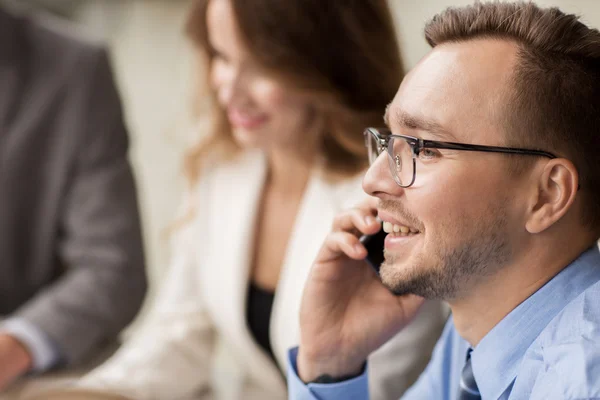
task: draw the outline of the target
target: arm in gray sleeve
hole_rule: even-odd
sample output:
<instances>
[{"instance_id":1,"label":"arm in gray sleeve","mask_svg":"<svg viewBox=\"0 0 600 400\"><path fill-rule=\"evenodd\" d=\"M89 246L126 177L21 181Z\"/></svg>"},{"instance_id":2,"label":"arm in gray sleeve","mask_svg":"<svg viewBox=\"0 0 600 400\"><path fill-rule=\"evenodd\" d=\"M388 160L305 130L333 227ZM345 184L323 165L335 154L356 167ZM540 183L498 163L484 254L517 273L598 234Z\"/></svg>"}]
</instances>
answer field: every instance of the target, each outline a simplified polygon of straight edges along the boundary
<instances>
[{"instance_id":1,"label":"arm in gray sleeve","mask_svg":"<svg viewBox=\"0 0 600 400\"><path fill-rule=\"evenodd\" d=\"M143 250L135 185L130 165L127 159L128 140L118 95L106 53L96 49L78 72L85 78L80 80L87 103L81 107L85 115L82 126L78 126L77 157L65 191L56 246L57 256L67 271L55 282L39 293L12 316L21 318L40 329L58 348L62 358L67 364L76 363L103 342L113 338L134 318L145 296L146 284Z\"/></svg>"}]
</instances>

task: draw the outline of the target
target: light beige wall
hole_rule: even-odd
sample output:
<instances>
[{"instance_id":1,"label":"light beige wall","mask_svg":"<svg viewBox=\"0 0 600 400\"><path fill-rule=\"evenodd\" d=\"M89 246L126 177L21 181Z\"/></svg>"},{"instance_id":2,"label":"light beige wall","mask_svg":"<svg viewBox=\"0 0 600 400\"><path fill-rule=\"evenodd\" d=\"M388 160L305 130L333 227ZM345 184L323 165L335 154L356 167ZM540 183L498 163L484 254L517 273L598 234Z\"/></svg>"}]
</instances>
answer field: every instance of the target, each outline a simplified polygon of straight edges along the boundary
<instances>
[{"instance_id":1,"label":"light beige wall","mask_svg":"<svg viewBox=\"0 0 600 400\"><path fill-rule=\"evenodd\" d=\"M398 26L400 41L406 67L411 68L428 52L429 48L423 37L423 28L426 21L434 15L447 7L473 4L474 0L389 0ZM545 6L556 6L567 12L574 13L582 16L585 23L600 29L600 0L536 0L537 4Z\"/></svg>"}]
</instances>

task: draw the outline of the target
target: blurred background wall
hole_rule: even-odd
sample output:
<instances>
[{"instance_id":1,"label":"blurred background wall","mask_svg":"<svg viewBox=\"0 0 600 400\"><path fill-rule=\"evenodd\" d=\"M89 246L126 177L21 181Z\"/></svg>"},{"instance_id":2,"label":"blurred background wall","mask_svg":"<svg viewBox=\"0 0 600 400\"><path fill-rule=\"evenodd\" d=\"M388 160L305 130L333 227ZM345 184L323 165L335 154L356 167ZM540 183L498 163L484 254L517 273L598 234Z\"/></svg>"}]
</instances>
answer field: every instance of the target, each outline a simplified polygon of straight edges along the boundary
<instances>
[{"instance_id":1,"label":"blurred background wall","mask_svg":"<svg viewBox=\"0 0 600 400\"><path fill-rule=\"evenodd\" d=\"M192 73L194 67L191 49L183 36L183 25L190 0L18 0L31 6L42 7L80 23L87 34L105 41L110 49L122 96L131 137L131 158L137 178L142 213L151 287L149 299L153 296L167 268L169 255L167 229L173 217L185 183L180 170L184 150L202 131L202 127L193 124L191 109L191 98L194 88ZM421 32L426 20L447 6L471 4L473 0L389 0L396 19L405 65L409 69L429 50ZM582 15L584 22L600 28L600 0L537 0L538 4L557 7Z\"/></svg>"}]
</instances>

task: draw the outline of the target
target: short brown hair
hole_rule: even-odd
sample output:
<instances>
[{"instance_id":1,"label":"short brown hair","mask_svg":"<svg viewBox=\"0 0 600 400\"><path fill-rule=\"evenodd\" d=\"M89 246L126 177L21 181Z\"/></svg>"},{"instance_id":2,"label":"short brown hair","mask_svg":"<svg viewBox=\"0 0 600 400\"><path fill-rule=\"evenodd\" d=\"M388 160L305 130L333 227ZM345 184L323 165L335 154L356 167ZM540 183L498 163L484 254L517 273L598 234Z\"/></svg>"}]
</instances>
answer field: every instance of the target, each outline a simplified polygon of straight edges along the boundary
<instances>
[{"instance_id":1,"label":"short brown hair","mask_svg":"<svg viewBox=\"0 0 600 400\"><path fill-rule=\"evenodd\" d=\"M496 1L489 3L478 3L471 6L448 9L433 18L425 27L425 38L432 47L448 42L456 42L479 38L496 38L514 41L518 46L518 61L513 77L513 86L509 91L505 113L508 140L511 145L524 146L546 150L570 159L578 169L583 200L582 220L585 226L598 233L600 228L600 32L583 24L577 16L564 13L556 8L541 8L530 2L501 3Z\"/></svg>"},{"instance_id":2,"label":"short brown hair","mask_svg":"<svg viewBox=\"0 0 600 400\"><path fill-rule=\"evenodd\" d=\"M386 0L229 0L231 4L243 42L257 62L287 84L290 89L300 91L309 98L323 133L319 150L324 160L324 169L335 174L349 175L357 173L368 165L362 132L366 126L381 125L384 108L392 100L404 74L393 21ZM213 102L212 118L213 124L208 140L191 149L187 157L186 168L188 177L193 185L205 154L235 154L237 148L224 112ZM207 63L207 72L213 52L208 37L206 22L206 11L210 0L195 0L187 21L187 33Z\"/></svg>"}]
</instances>

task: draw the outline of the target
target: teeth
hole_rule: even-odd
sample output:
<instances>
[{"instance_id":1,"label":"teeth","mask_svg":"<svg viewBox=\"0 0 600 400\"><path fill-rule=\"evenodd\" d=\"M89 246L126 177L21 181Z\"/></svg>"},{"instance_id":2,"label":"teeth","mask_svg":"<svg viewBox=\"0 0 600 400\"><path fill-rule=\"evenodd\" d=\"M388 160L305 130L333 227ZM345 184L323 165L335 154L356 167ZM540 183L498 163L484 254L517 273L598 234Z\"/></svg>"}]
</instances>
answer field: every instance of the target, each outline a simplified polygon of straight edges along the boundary
<instances>
[{"instance_id":1,"label":"teeth","mask_svg":"<svg viewBox=\"0 0 600 400\"><path fill-rule=\"evenodd\" d=\"M410 232L411 233L418 233L419 231L413 228L410 228L406 226L399 225L393 224L389 222L383 222L383 228L384 232L389 233L395 233L400 235L401 236L408 236Z\"/></svg>"},{"instance_id":2,"label":"teeth","mask_svg":"<svg viewBox=\"0 0 600 400\"><path fill-rule=\"evenodd\" d=\"M389 233L393 232L393 224L389 222L384 222L383 224L383 228L384 232Z\"/></svg>"}]
</instances>

